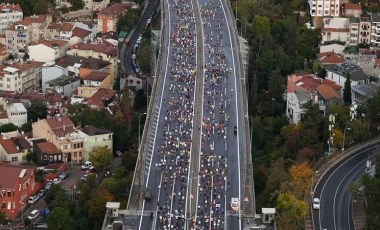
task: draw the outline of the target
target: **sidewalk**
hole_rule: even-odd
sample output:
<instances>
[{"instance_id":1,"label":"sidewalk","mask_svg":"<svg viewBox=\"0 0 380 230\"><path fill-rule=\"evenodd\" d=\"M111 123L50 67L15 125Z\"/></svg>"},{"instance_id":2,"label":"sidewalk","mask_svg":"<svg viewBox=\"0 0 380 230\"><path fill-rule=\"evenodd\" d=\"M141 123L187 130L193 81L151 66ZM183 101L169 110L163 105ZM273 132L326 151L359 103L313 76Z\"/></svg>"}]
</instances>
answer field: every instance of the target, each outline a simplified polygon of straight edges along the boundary
<instances>
[{"instance_id":1,"label":"sidewalk","mask_svg":"<svg viewBox=\"0 0 380 230\"><path fill-rule=\"evenodd\" d=\"M357 197L353 197L352 204L352 212L355 229L359 230L363 229L367 229L366 222L365 207L364 199L360 196L355 196Z\"/></svg>"}]
</instances>

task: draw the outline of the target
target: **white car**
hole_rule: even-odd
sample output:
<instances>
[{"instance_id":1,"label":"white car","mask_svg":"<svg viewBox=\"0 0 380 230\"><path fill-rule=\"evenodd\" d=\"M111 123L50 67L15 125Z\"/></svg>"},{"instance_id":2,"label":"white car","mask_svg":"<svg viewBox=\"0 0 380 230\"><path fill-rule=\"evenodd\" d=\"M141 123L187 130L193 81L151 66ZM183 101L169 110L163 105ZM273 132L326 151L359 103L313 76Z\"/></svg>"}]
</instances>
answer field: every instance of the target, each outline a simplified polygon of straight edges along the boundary
<instances>
[{"instance_id":1,"label":"white car","mask_svg":"<svg viewBox=\"0 0 380 230\"><path fill-rule=\"evenodd\" d=\"M61 183L61 179L60 178L56 178L53 180L53 184L60 184Z\"/></svg>"},{"instance_id":2,"label":"white car","mask_svg":"<svg viewBox=\"0 0 380 230\"><path fill-rule=\"evenodd\" d=\"M28 198L28 202L29 204L33 204L37 202L39 198L39 196L37 195L33 196L31 196Z\"/></svg>"},{"instance_id":3,"label":"white car","mask_svg":"<svg viewBox=\"0 0 380 230\"><path fill-rule=\"evenodd\" d=\"M318 198L314 198L313 201L313 209L317 209L316 210L320 209L320 199Z\"/></svg>"},{"instance_id":4,"label":"white car","mask_svg":"<svg viewBox=\"0 0 380 230\"><path fill-rule=\"evenodd\" d=\"M33 210L28 217L28 219L32 220L35 219L39 216L39 211L37 210Z\"/></svg>"}]
</instances>

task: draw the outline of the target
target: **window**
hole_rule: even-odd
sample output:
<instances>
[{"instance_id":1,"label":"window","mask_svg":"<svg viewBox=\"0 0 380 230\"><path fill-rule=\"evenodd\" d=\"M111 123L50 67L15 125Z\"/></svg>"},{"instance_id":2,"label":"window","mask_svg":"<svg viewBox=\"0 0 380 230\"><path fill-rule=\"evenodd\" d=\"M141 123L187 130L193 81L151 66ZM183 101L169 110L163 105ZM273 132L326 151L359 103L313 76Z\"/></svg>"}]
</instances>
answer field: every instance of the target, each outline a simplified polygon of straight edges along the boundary
<instances>
[{"instance_id":1,"label":"window","mask_svg":"<svg viewBox=\"0 0 380 230\"><path fill-rule=\"evenodd\" d=\"M11 191L7 191L7 197L11 197Z\"/></svg>"},{"instance_id":2,"label":"window","mask_svg":"<svg viewBox=\"0 0 380 230\"><path fill-rule=\"evenodd\" d=\"M4 202L2 202L1 207L1 209L5 209L6 207L6 203Z\"/></svg>"},{"instance_id":3,"label":"window","mask_svg":"<svg viewBox=\"0 0 380 230\"><path fill-rule=\"evenodd\" d=\"M79 157L82 157L82 152L79 152Z\"/></svg>"},{"instance_id":4,"label":"window","mask_svg":"<svg viewBox=\"0 0 380 230\"><path fill-rule=\"evenodd\" d=\"M12 162L17 162L18 161L18 157L16 156L17 157L12 157Z\"/></svg>"},{"instance_id":5,"label":"window","mask_svg":"<svg viewBox=\"0 0 380 230\"><path fill-rule=\"evenodd\" d=\"M77 157L77 152L74 152L74 157Z\"/></svg>"}]
</instances>

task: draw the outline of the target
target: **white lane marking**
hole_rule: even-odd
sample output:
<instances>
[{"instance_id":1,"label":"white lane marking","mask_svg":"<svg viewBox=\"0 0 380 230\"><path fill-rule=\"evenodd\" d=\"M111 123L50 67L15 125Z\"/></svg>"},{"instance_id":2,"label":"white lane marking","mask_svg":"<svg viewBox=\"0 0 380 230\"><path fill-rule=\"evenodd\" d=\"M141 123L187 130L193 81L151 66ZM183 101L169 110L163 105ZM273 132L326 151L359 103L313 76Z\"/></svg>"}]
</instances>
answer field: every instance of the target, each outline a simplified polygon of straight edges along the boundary
<instances>
[{"instance_id":1,"label":"white lane marking","mask_svg":"<svg viewBox=\"0 0 380 230\"><path fill-rule=\"evenodd\" d=\"M227 25L228 34L229 36L230 46L232 57L232 63L234 71L233 70L235 83L234 85L235 89L235 105L237 121L237 130L238 130L237 134L237 138L238 144L237 143L238 161L238 175L239 181L238 179L239 189L239 203L240 201L239 207L241 207L241 178L240 173L241 175L240 162L240 140L239 135L240 131L239 126L239 121L238 104L238 100L237 93L238 95L237 88L237 80L235 62L234 50L232 46L231 32L229 26ZM225 21L228 22L224 6L221 0L219 0L220 3L222 7L225 18ZM239 208L239 230L241 229L241 208Z\"/></svg>"},{"instance_id":2,"label":"white lane marking","mask_svg":"<svg viewBox=\"0 0 380 230\"><path fill-rule=\"evenodd\" d=\"M167 74L169 61L170 51L170 39L168 39L167 56L166 61L165 72L164 77L163 88L165 88ZM170 38L171 24L171 20L170 13L169 4L168 0L166 0L167 4L168 16L168 23L167 38ZM143 214L145 206L145 198L143 201L141 219L140 217L139 229L141 229L142 222L143 218ZM158 118L160 117L160 113L162 104L164 90L162 90L161 93L160 105L158 108ZM150 161L150 165L145 186L146 188L149 182L151 165L152 161ZM155 133L157 133L157 130L158 126L156 125L155 129ZM155 146L156 139L154 139L153 146Z\"/></svg>"},{"instance_id":3,"label":"white lane marking","mask_svg":"<svg viewBox=\"0 0 380 230\"><path fill-rule=\"evenodd\" d=\"M332 175L336 173L337 170L339 170L339 168L343 166L346 162L352 158L357 156L357 155L374 148L376 148L377 145L376 145L373 147L369 148L364 151L360 151L360 152L351 156L350 155L348 159L345 160L347 161L342 164L340 164L330 175L327 179L322 188L322 190L321 190L319 199L322 200L323 195L323 191L324 191L326 185L332 176ZM320 212L318 212L319 226L321 229L321 217ZM316 185L315 190L317 187Z\"/></svg>"}]
</instances>

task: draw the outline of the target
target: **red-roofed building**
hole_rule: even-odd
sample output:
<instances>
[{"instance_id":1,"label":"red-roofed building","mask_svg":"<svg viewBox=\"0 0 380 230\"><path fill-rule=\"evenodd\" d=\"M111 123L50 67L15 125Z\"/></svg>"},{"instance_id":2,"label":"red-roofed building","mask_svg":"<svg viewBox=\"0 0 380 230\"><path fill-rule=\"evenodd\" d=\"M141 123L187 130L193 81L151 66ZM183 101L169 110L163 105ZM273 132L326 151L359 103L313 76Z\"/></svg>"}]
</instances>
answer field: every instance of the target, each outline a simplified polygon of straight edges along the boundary
<instances>
[{"instance_id":1,"label":"red-roofed building","mask_svg":"<svg viewBox=\"0 0 380 230\"><path fill-rule=\"evenodd\" d=\"M1 4L0 5L0 18L2 23L0 23L0 34L4 34L9 24L14 22L21 21L23 18L23 11L20 5L19 4L15 4L3 3Z\"/></svg>"},{"instance_id":2,"label":"red-roofed building","mask_svg":"<svg viewBox=\"0 0 380 230\"><path fill-rule=\"evenodd\" d=\"M35 179L35 168L31 166L19 165L8 164L4 162L0 162L0 206L0 210L6 214L6 220L13 220L16 216L25 206L30 195L34 194L37 189Z\"/></svg>"},{"instance_id":3,"label":"red-roofed building","mask_svg":"<svg viewBox=\"0 0 380 230\"><path fill-rule=\"evenodd\" d=\"M33 136L47 139L48 141L53 143L58 149L62 151L63 155L63 162L72 162L76 164L81 164L83 159L83 139L78 136L77 130L72 121L66 116L52 117L54 118L41 119L36 122L32 123L33 131Z\"/></svg>"},{"instance_id":4,"label":"red-roofed building","mask_svg":"<svg viewBox=\"0 0 380 230\"><path fill-rule=\"evenodd\" d=\"M350 17L351 16L355 18L359 18L362 12L362 8L360 4L352 3L343 3L341 7L342 8L341 13L342 11L342 16L346 17Z\"/></svg>"},{"instance_id":5,"label":"red-roofed building","mask_svg":"<svg viewBox=\"0 0 380 230\"><path fill-rule=\"evenodd\" d=\"M287 99L286 114L288 118L290 123L294 124L299 122L306 111L306 104L310 102L319 104L319 109L324 115L328 115L328 108L329 106L342 103L342 97L340 96L341 86L337 85L333 81L316 77L314 74L292 74L288 75L287 82Z\"/></svg>"},{"instance_id":6,"label":"red-roofed building","mask_svg":"<svg viewBox=\"0 0 380 230\"><path fill-rule=\"evenodd\" d=\"M28 49L29 59L33 61L44 62L51 62L66 55L66 53L68 49L69 44L67 41L61 40L48 40L42 39L35 42L28 46Z\"/></svg>"},{"instance_id":7,"label":"red-roofed building","mask_svg":"<svg viewBox=\"0 0 380 230\"><path fill-rule=\"evenodd\" d=\"M53 143L46 141L42 141L44 142L35 142L33 149L36 154L39 161L44 164L58 163L63 161L62 151L57 148Z\"/></svg>"},{"instance_id":8,"label":"red-roofed building","mask_svg":"<svg viewBox=\"0 0 380 230\"><path fill-rule=\"evenodd\" d=\"M91 87L109 88L110 88L110 74L107 72L95 71L90 72L88 75L83 77L84 86Z\"/></svg>"},{"instance_id":9,"label":"red-roofed building","mask_svg":"<svg viewBox=\"0 0 380 230\"><path fill-rule=\"evenodd\" d=\"M323 66L335 64L341 64L345 63L345 60L339 55L333 52L323 52L325 53L321 53L317 54L317 57L321 66Z\"/></svg>"},{"instance_id":10,"label":"red-roofed building","mask_svg":"<svg viewBox=\"0 0 380 230\"><path fill-rule=\"evenodd\" d=\"M71 45L83 42L89 42L91 39L92 31L84 29L79 27L75 27L72 31L72 37L70 38L69 45Z\"/></svg>"},{"instance_id":11,"label":"red-roofed building","mask_svg":"<svg viewBox=\"0 0 380 230\"><path fill-rule=\"evenodd\" d=\"M97 32L104 33L111 31L116 31L116 25L118 21L118 19L130 9L135 6L135 3L131 2L127 2L129 3L116 3L113 5L108 7L103 10L99 11L97 15L97 21L98 23Z\"/></svg>"}]
</instances>

